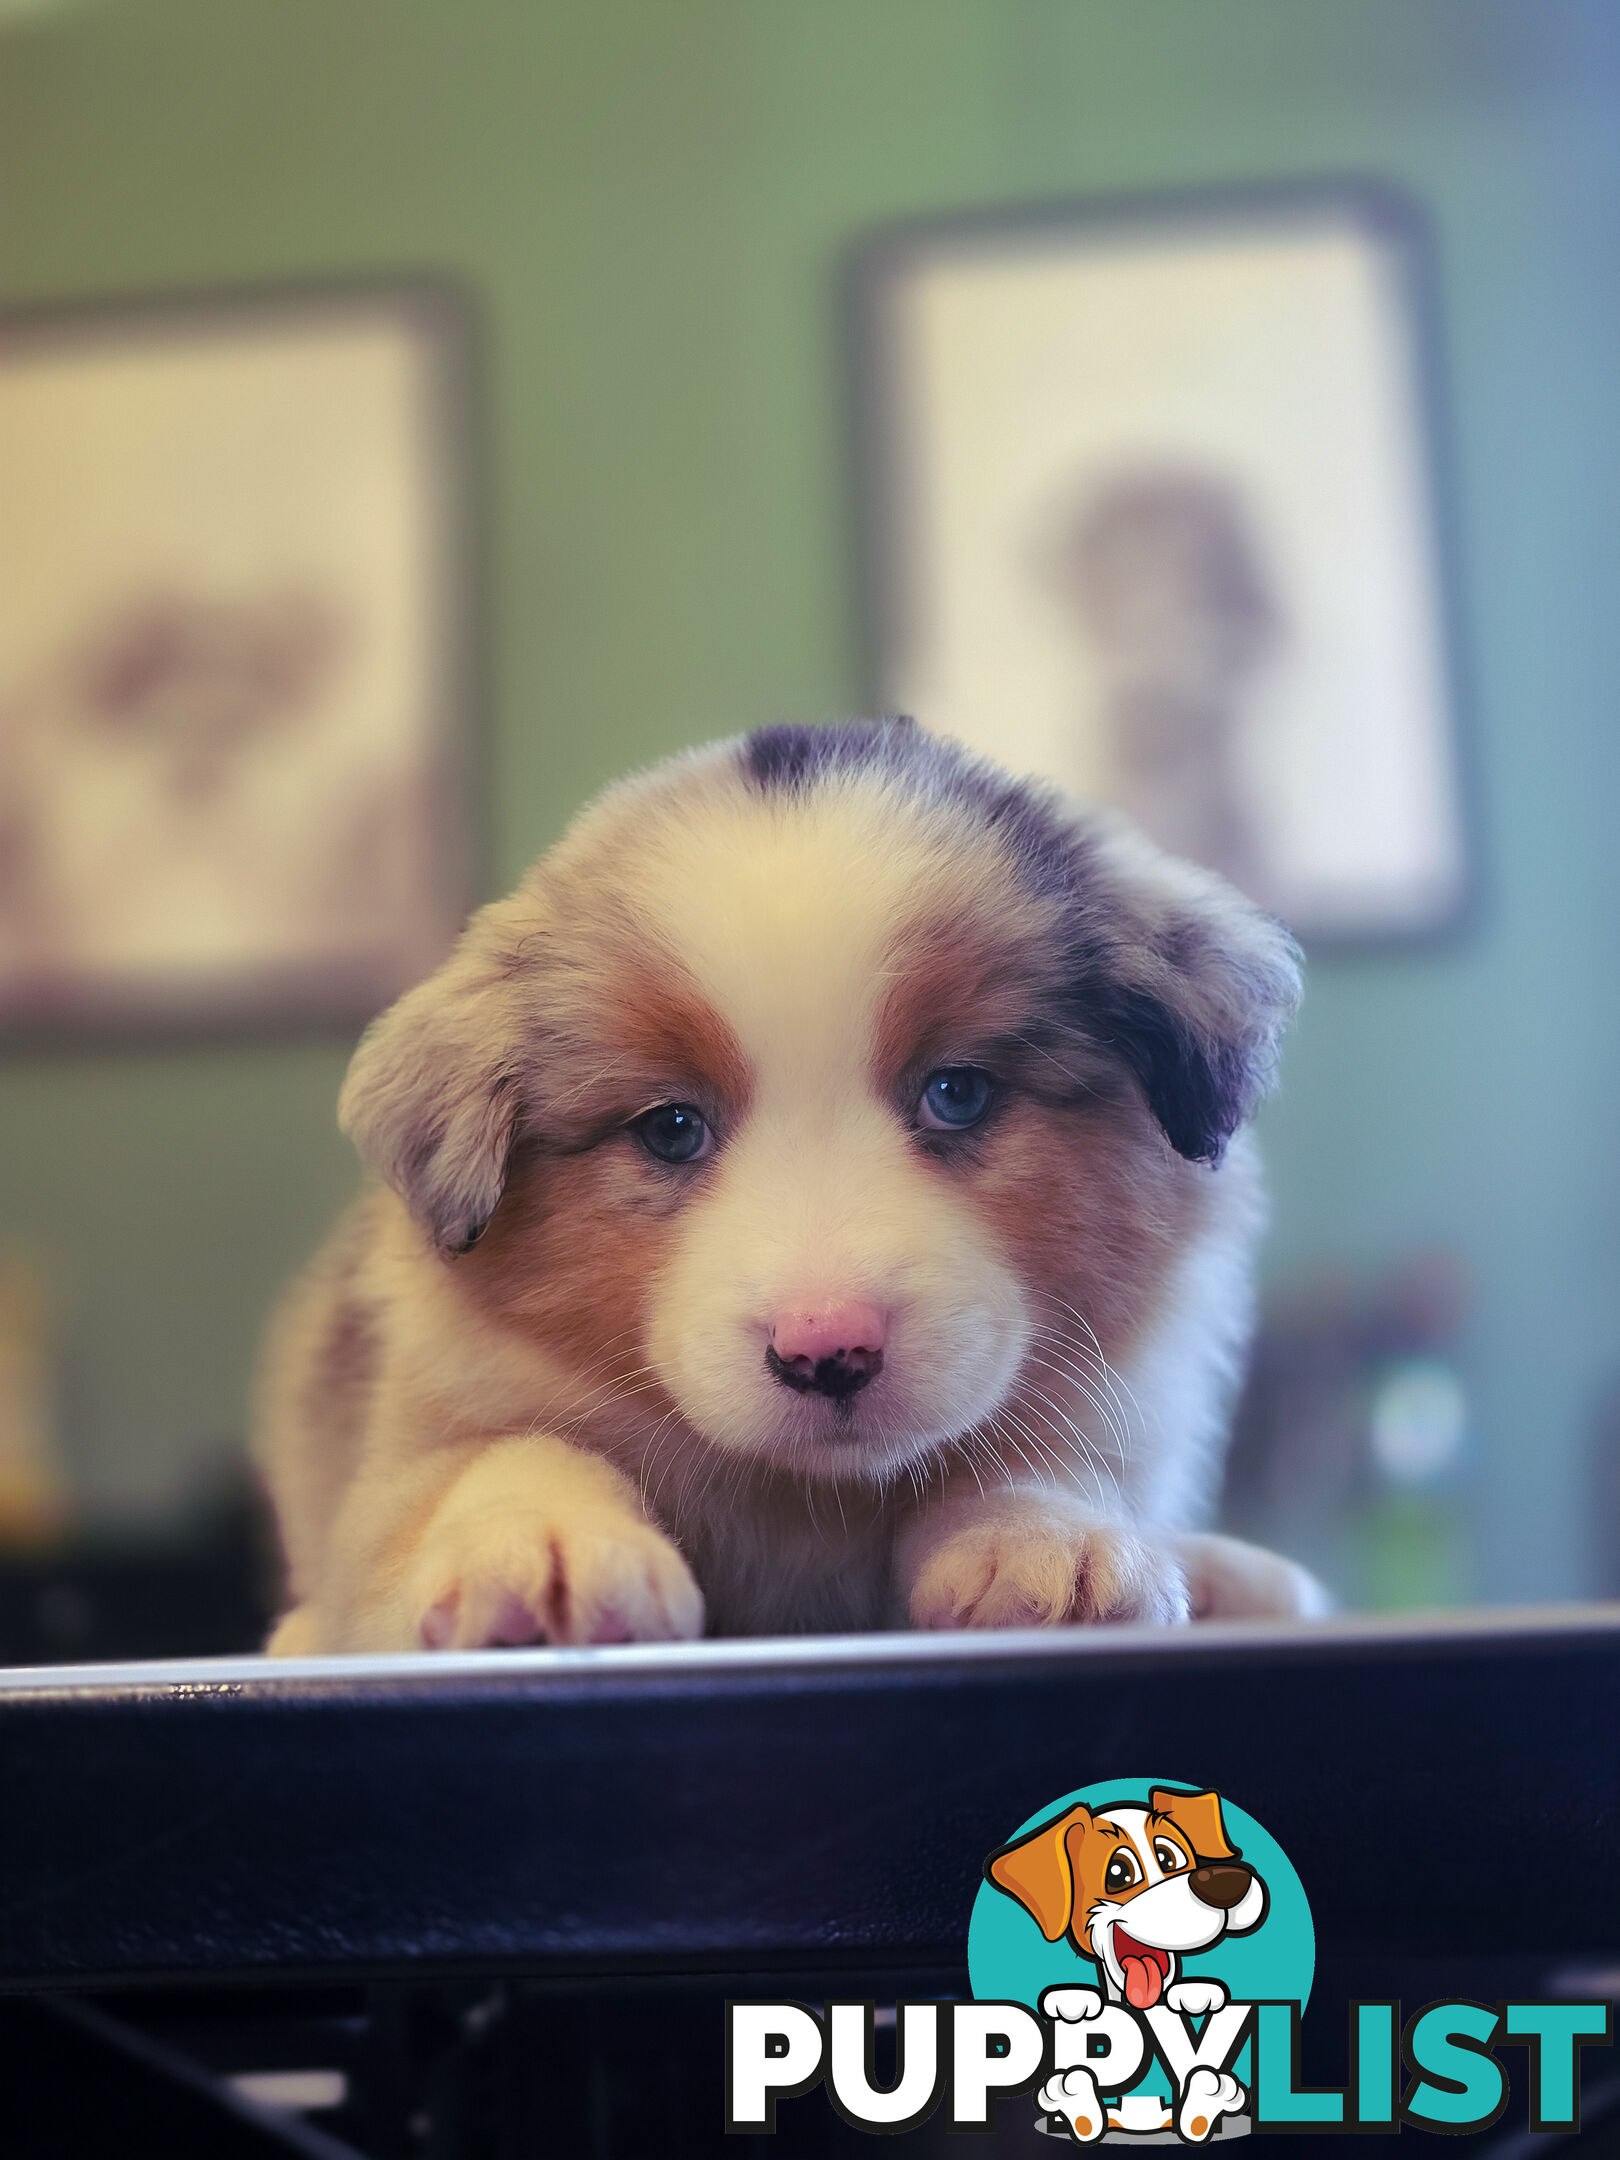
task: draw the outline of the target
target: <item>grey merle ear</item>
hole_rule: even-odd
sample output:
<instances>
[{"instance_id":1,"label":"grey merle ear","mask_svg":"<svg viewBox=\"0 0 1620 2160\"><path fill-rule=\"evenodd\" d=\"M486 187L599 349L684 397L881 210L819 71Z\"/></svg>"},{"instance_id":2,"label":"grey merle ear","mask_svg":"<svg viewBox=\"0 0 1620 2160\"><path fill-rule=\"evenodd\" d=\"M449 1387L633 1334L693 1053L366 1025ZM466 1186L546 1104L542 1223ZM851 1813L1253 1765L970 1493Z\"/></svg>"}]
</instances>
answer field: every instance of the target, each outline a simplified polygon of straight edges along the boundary
<instances>
[{"instance_id":1,"label":"grey merle ear","mask_svg":"<svg viewBox=\"0 0 1620 2160\"><path fill-rule=\"evenodd\" d=\"M1253 1114L1275 1079L1281 1034L1297 1009L1301 988L1301 956L1289 931L1220 880L1161 854L1119 831L1104 836L1094 859L1108 872L1080 901L1078 1002L1088 1032L1113 1047L1135 1074L1154 1114L1175 1150L1190 1160L1218 1163L1232 1134Z\"/></svg>"},{"instance_id":2,"label":"grey merle ear","mask_svg":"<svg viewBox=\"0 0 1620 2160\"><path fill-rule=\"evenodd\" d=\"M369 1165L397 1192L442 1253L464 1252L478 1240L500 1201L523 1096L523 1032L511 970L475 922L448 963L372 1022L356 1050L340 1097L339 1121Z\"/></svg>"}]
</instances>

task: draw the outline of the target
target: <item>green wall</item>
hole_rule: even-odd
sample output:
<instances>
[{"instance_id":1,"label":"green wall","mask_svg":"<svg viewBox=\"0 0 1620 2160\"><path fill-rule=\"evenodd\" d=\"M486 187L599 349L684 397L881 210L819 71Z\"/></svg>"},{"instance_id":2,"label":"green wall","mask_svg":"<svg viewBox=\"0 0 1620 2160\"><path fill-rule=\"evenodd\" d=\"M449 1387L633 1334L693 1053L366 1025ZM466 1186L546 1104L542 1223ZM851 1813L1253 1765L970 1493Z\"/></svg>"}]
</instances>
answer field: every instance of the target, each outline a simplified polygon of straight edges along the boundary
<instances>
[{"instance_id":1,"label":"green wall","mask_svg":"<svg viewBox=\"0 0 1620 2160\"><path fill-rule=\"evenodd\" d=\"M13 300L379 269L450 271L477 295L484 319L492 884L505 884L596 784L638 758L763 717L836 715L858 701L834 268L851 235L892 215L996 200L1276 175L1374 171L1412 187L1438 231L1488 895L1481 931L1449 951L1319 962L1268 1133L1279 1201L1272 1267L1377 1259L1427 1237L1465 1252L1478 1289L1468 1360L1483 1429L1482 1575L1493 1595L1554 1595L1583 1583L1582 1456L1595 1393L1620 1364L1615 846L1620 540L1620 40L1604 0L596 0L109 0L0 29L0 299ZM244 1374L262 1307L354 1180L332 1120L343 1042L0 1060L0 1230L42 1256L69 1306L72 1447L89 1491L160 1502L199 1453L240 1431Z\"/></svg>"}]
</instances>

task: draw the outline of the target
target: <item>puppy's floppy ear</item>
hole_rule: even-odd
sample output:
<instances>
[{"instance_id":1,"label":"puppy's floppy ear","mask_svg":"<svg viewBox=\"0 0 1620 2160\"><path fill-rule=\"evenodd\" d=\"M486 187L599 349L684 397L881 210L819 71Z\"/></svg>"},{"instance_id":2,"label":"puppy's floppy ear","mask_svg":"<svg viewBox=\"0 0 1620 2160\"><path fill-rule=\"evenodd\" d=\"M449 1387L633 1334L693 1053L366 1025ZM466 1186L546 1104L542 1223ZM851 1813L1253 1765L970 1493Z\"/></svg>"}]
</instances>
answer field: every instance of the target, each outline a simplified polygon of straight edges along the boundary
<instances>
[{"instance_id":1,"label":"puppy's floppy ear","mask_svg":"<svg viewBox=\"0 0 1620 2160\"><path fill-rule=\"evenodd\" d=\"M1189 1794L1155 1787L1149 1793L1149 1807L1153 1814L1166 1818L1183 1834L1196 1857L1202 1861L1231 1859L1238 1856L1238 1849L1231 1845L1226 1835L1219 1797L1213 1789Z\"/></svg>"},{"instance_id":2,"label":"puppy's floppy ear","mask_svg":"<svg viewBox=\"0 0 1620 2160\"><path fill-rule=\"evenodd\" d=\"M1078 1847L1093 1822L1091 1809L1080 1803L1061 1816L991 1855L983 1868L987 1880L1029 1910L1047 1941L1056 1943L1070 1927L1074 1905L1073 1846Z\"/></svg>"},{"instance_id":3,"label":"puppy's floppy ear","mask_svg":"<svg viewBox=\"0 0 1620 2160\"><path fill-rule=\"evenodd\" d=\"M338 1120L368 1164L397 1192L443 1253L463 1252L478 1240L500 1200L522 1100L527 1044L511 955L491 920L498 910L488 909L472 924L448 962L371 1023L354 1054L340 1099Z\"/></svg>"},{"instance_id":4,"label":"puppy's floppy ear","mask_svg":"<svg viewBox=\"0 0 1620 2160\"><path fill-rule=\"evenodd\" d=\"M1274 1082L1280 1038L1299 1002L1301 957L1289 931L1220 879L1162 854L1122 828L1103 828L1091 836L1089 876L1076 902L1079 1015L1090 1032L1116 1049L1135 1074L1154 1114L1175 1150L1189 1160L1218 1163L1232 1134L1252 1114Z\"/></svg>"}]
</instances>

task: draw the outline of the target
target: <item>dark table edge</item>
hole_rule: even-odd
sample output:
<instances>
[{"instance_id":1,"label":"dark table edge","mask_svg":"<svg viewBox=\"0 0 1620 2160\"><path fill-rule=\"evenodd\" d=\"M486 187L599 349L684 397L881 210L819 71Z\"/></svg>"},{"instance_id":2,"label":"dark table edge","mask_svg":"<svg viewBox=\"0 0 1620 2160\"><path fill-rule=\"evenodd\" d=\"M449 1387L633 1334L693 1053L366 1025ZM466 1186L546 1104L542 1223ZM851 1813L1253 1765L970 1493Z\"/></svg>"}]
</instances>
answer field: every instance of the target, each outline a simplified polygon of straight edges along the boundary
<instances>
[{"instance_id":1,"label":"dark table edge","mask_svg":"<svg viewBox=\"0 0 1620 2160\"><path fill-rule=\"evenodd\" d=\"M126 1700L209 1698L255 1702L567 1695L649 1689L752 1690L763 1684L936 1682L976 1678L1001 1670L1091 1672L1227 1665L1396 1659L1613 1648L1620 1643L1620 1602L1352 1616L1303 1623L1219 1622L1176 1628L1147 1626L816 1636L590 1648L276 1659L257 1656L54 1667L0 1668L0 1714L35 1703L77 1701L102 1709Z\"/></svg>"}]
</instances>

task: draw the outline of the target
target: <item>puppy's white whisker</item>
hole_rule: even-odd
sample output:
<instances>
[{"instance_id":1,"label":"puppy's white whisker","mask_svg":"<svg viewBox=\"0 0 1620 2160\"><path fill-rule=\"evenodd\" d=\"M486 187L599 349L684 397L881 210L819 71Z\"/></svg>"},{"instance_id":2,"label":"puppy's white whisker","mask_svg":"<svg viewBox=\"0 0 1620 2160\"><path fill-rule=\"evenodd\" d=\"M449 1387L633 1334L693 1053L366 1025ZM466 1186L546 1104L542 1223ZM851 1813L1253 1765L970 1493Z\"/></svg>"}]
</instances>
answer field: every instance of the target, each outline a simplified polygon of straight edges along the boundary
<instances>
[{"instance_id":1,"label":"puppy's white whisker","mask_svg":"<svg viewBox=\"0 0 1620 2160\"><path fill-rule=\"evenodd\" d=\"M1093 1491L1100 1504L1105 1500L1104 1479L1111 1489L1116 1508L1122 1503L1122 1495L1117 1476L1109 1459L1070 1425L1080 1466L1089 1474ZM1072 1462L1065 1467L1073 1468Z\"/></svg>"},{"instance_id":2,"label":"puppy's white whisker","mask_svg":"<svg viewBox=\"0 0 1620 2160\"><path fill-rule=\"evenodd\" d=\"M1069 1369L1032 1352L1027 1362L1058 1374L1086 1400L1097 1413L1106 1433L1123 1460L1128 1458L1130 1451L1130 1436L1113 1414L1107 1400L1094 1391L1091 1385ZM1073 1421L1065 1418L1077 1441L1090 1444L1089 1439ZM1048 1398L1048 1406L1056 1412L1058 1406Z\"/></svg>"},{"instance_id":3,"label":"puppy's white whisker","mask_svg":"<svg viewBox=\"0 0 1620 2160\"><path fill-rule=\"evenodd\" d=\"M1035 1353L1028 1358L1028 1366L1052 1373L1062 1384L1064 1392L1078 1397L1094 1411L1102 1434L1122 1464L1130 1460L1133 1450L1132 1434L1113 1403L1098 1391L1099 1384L1082 1375L1067 1363L1056 1363ZM1084 1433L1089 1420L1079 1424L1066 1411L1061 1413L1078 1435ZM1060 1407L1046 1389L1050 1406L1057 1413ZM1087 1440L1096 1445L1093 1435L1086 1434Z\"/></svg>"},{"instance_id":4,"label":"puppy's white whisker","mask_svg":"<svg viewBox=\"0 0 1620 2160\"><path fill-rule=\"evenodd\" d=\"M1034 1432L1010 1407L1004 1405L998 1416L1033 1446L1039 1455L1045 1457L1047 1452ZM1007 1437L1010 1444L1042 1485L1052 1484L1051 1469L1057 1466L1049 1459L1040 1465L1029 1456L1010 1432Z\"/></svg>"},{"instance_id":5,"label":"puppy's white whisker","mask_svg":"<svg viewBox=\"0 0 1620 2160\"><path fill-rule=\"evenodd\" d=\"M1128 1390L1095 1343L1095 1337L1089 1342L1077 1341L1067 1329L1043 1327L1033 1330L1032 1340L1071 1360L1104 1388L1116 1406L1121 1417L1128 1423L1133 1410L1141 1416L1133 1396L1127 1405Z\"/></svg>"},{"instance_id":6,"label":"puppy's white whisker","mask_svg":"<svg viewBox=\"0 0 1620 2160\"><path fill-rule=\"evenodd\" d=\"M983 1449L987 1462L998 1474L1010 1492L1017 1491L1017 1479L1006 1459L1005 1451L1011 1440L1000 1428L1002 1412L998 1412L981 1434L975 1436Z\"/></svg>"},{"instance_id":7,"label":"puppy's white whisker","mask_svg":"<svg viewBox=\"0 0 1620 2160\"><path fill-rule=\"evenodd\" d=\"M1116 1368L1112 1367L1090 1322L1082 1312L1072 1304L1047 1291L1042 1293L1080 1327L1109 1382L1122 1392L1140 1420L1142 1416L1140 1404Z\"/></svg>"},{"instance_id":8,"label":"puppy's white whisker","mask_svg":"<svg viewBox=\"0 0 1620 2160\"><path fill-rule=\"evenodd\" d=\"M1114 1444L1112 1452L1100 1444L1081 1426L1077 1426L1062 1409L1040 1390L1035 1390L1033 1399L1039 1403L1045 1415L1060 1422L1073 1445L1085 1460L1108 1478L1118 1493L1119 1487L1118 1472L1125 1464L1127 1453L1125 1437L1111 1431L1110 1437Z\"/></svg>"},{"instance_id":9,"label":"puppy's white whisker","mask_svg":"<svg viewBox=\"0 0 1620 2160\"><path fill-rule=\"evenodd\" d=\"M1095 1460L1087 1449L1077 1451L1066 1442L1051 1422L1044 1407L1037 1401L1025 1398L1023 1406L1037 1422L1030 1436L1039 1447L1044 1458L1051 1463L1059 1485L1075 1482L1077 1468L1091 1468ZM1052 1436L1050 1440L1038 1431L1040 1423L1045 1423Z\"/></svg>"},{"instance_id":10,"label":"puppy's white whisker","mask_svg":"<svg viewBox=\"0 0 1620 2160\"><path fill-rule=\"evenodd\" d=\"M958 1453L973 1476L981 1499L985 1497L984 1485L974 1458L973 1443L977 1436L971 1435L952 1443L953 1451Z\"/></svg>"},{"instance_id":11,"label":"puppy's white whisker","mask_svg":"<svg viewBox=\"0 0 1620 2160\"><path fill-rule=\"evenodd\" d=\"M1026 1374L1018 1399L1021 1406L1038 1409L1040 1414L1054 1421L1054 1433L1060 1424L1069 1442L1086 1457L1100 1461L1109 1460L1108 1453L1094 1436L1059 1404L1049 1392ZM1086 1398L1102 1423L1103 1429L1116 1454L1122 1447L1121 1436L1109 1418L1106 1406L1089 1394ZM1066 1386L1076 1386L1071 1376L1064 1375Z\"/></svg>"},{"instance_id":12,"label":"puppy's white whisker","mask_svg":"<svg viewBox=\"0 0 1620 2160\"><path fill-rule=\"evenodd\" d=\"M642 1455L638 1473L638 1481L645 1501L655 1508L661 1505L663 1488L668 1468L659 1461L668 1432L677 1413L670 1410L657 1425Z\"/></svg>"}]
</instances>

